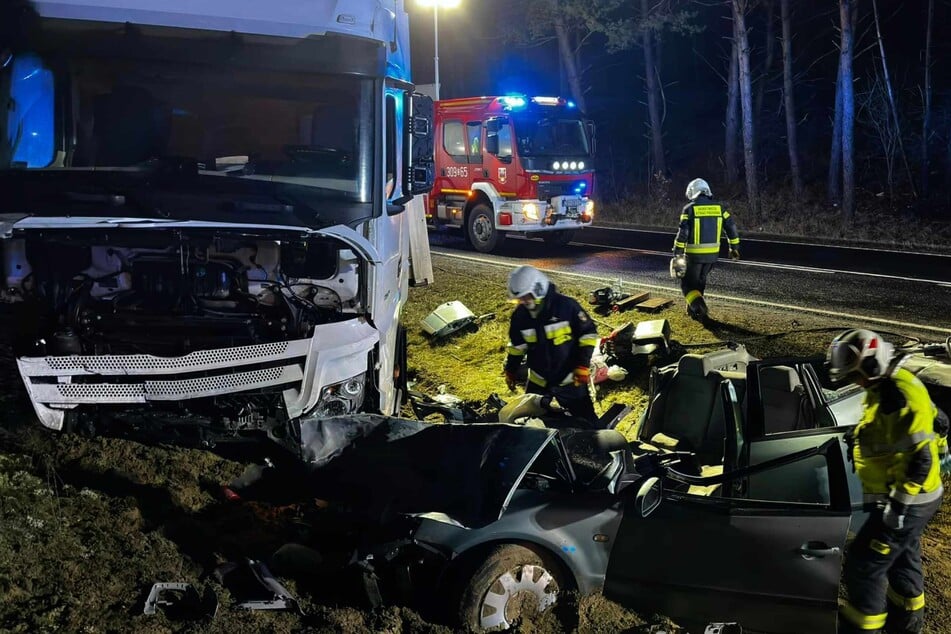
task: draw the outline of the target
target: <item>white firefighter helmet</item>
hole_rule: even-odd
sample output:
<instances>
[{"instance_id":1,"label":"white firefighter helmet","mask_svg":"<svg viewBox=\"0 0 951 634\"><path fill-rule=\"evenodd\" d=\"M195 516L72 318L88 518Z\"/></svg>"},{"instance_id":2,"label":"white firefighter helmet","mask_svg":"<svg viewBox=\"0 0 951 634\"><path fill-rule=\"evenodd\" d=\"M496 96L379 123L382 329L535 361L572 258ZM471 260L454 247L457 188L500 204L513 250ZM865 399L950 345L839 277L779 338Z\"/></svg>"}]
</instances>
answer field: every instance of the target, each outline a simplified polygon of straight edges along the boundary
<instances>
[{"instance_id":1,"label":"white firefighter helmet","mask_svg":"<svg viewBox=\"0 0 951 634\"><path fill-rule=\"evenodd\" d=\"M856 376L864 377L870 381L884 376L889 372L890 364L894 356L894 346L884 340L875 332L864 329L852 329L842 333L833 340L827 352L827 365L830 378L835 382L842 382Z\"/></svg>"},{"instance_id":2,"label":"white firefighter helmet","mask_svg":"<svg viewBox=\"0 0 951 634\"><path fill-rule=\"evenodd\" d=\"M523 265L513 270L508 279L508 288L509 298L515 300L530 295L536 300L542 299L547 295L550 284L550 280L539 270L531 266Z\"/></svg>"},{"instance_id":3,"label":"white firefighter helmet","mask_svg":"<svg viewBox=\"0 0 951 634\"><path fill-rule=\"evenodd\" d=\"M709 184L704 179L696 178L689 182L686 189L686 197L690 200L694 200L702 194L708 197L712 198L712 193Z\"/></svg>"}]
</instances>

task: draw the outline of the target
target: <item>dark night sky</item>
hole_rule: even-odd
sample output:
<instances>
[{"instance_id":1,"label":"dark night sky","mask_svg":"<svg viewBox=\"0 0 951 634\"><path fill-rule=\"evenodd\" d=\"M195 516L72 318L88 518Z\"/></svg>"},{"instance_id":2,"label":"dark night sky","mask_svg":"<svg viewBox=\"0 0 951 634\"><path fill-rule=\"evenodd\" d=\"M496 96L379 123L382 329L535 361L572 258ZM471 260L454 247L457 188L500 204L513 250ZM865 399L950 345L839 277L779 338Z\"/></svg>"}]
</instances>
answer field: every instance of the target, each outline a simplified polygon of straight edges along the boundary
<instances>
[{"instance_id":1,"label":"dark night sky","mask_svg":"<svg viewBox=\"0 0 951 634\"><path fill-rule=\"evenodd\" d=\"M726 96L723 78L727 69L731 25L727 3L707 2L692 5L705 31L695 36L665 33L660 57L666 102L665 143L671 172L718 169L723 148L723 118ZM440 11L439 31L441 98L514 92L567 95L554 42L532 48L517 48L498 37L500 21L521 21L522 2L507 0L463 0L460 8ZM640 49L607 56L596 37L585 50L588 111L599 125L599 165L621 189L646 178L646 109L644 105L643 58ZM838 57L838 3L833 0L792 0L797 104L801 150L809 179L824 175ZM926 0L878 0L889 69L910 134L920 129L921 98L917 90L922 79ZM787 167L783 143L785 132L781 102L781 48L777 40L774 64L757 129L761 166L767 175L784 173ZM942 144L948 136L951 103L945 97L951 90L951 73L944 62L951 47L951 2L936 1L933 38L935 125ZM410 17L414 77L417 84L433 82L433 10L407 0ZM875 41L870 0L860 0L859 53L855 63L857 93L863 89L879 59ZM765 11L757 9L748 18L753 76L760 72L764 60ZM857 152L866 138L856 129ZM775 36L780 36L777 5Z\"/></svg>"}]
</instances>

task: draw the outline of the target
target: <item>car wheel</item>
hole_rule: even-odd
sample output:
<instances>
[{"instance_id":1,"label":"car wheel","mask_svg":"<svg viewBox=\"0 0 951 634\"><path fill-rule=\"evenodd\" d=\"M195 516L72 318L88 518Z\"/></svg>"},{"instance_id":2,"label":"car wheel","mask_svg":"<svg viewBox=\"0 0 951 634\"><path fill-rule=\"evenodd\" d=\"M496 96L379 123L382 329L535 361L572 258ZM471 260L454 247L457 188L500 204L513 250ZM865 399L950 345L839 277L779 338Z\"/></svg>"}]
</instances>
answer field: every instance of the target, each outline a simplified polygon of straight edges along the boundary
<instances>
[{"instance_id":1,"label":"car wheel","mask_svg":"<svg viewBox=\"0 0 951 634\"><path fill-rule=\"evenodd\" d=\"M542 236L544 241L548 244L554 246L566 246L574 237L576 231L570 230L561 230L557 231L545 232Z\"/></svg>"},{"instance_id":2,"label":"car wheel","mask_svg":"<svg viewBox=\"0 0 951 634\"><path fill-rule=\"evenodd\" d=\"M491 252L496 248L503 237L494 224L492 208L483 203L479 203L470 212L467 224L467 236L470 243L476 251L487 253Z\"/></svg>"},{"instance_id":3,"label":"car wheel","mask_svg":"<svg viewBox=\"0 0 951 634\"><path fill-rule=\"evenodd\" d=\"M559 591L567 587L558 565L550 558L523 546L508 543L493 550L482 564L476 568L464 585L459 602L459 618L463 626L473 631L503 630L511 627L517 620L535 615L549 609L557 602Z\"/></svg>"}]
</instances>

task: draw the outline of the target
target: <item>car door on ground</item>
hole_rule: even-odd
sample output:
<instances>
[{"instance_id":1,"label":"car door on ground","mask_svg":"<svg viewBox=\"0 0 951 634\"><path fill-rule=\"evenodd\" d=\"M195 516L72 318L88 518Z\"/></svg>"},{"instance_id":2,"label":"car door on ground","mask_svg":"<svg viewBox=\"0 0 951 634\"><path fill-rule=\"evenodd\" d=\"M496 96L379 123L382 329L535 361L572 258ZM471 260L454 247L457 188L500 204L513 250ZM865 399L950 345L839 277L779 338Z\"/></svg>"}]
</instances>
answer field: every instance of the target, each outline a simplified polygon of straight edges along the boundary
<instances>
[{"instance_id":1,"label":"car door on ground","mask_svg":"<svg viewBox=\"0 0 951 634\"><path fill-rule=\"evenodd\" d=\"M832 441L824 454L716 487L689 487L667 478L662 504L645 519L634 510L633 500L625 500L624 515L612 550L605 581L605 596L642 612L665 614L684 625L737 621L744 629L775 633L835 632L838 589L843 548L852 514L846 465L839 441ZM729 445L738 448L737 465L724 464L725 472L751 464L750 457L763 455L762 438L727 438L726 462L731 462ZM820 429L796 438L790 451L781 447L781 437L770 438L772 456L786 455L804 447L819 447L837 432ZM731 387L723 392L728 419L739 420L735 393ZM807 474L807 482L790 479L782 473L785 468ZM758 395L748 395L748 407L761 407ZM816 492L808 497L801 494L806 489ZM727 423L727 430L742 428Z\"/></svg>"}]
</instances>

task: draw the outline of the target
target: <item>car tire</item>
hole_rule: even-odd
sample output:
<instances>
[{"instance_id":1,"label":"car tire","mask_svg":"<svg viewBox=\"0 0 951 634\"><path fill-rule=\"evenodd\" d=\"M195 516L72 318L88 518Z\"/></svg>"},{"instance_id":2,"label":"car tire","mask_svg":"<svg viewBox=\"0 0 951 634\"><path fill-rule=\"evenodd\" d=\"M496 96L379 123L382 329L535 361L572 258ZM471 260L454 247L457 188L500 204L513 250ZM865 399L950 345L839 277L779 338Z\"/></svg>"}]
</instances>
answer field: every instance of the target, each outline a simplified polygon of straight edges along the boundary
<instances>
[{"instance_id":1,"label":"car tire","mask_svg":"<svg viewBox=\"0 0 951 634\"><path fill-rule=\"evenodd\" d=\"M489 253L495 250L504 236L495 226L493 218L494 214L492 208L484 203L479 203L470 211L467 221L467 238L472 247L477 251L484 253Z\"/></svg>"},{"instance_id":2,"label":"car tire","mask_svg":"<svg viewBox=\"0 0 951 634\"><path fill-rule=\"evenodd\" d=\"M549 245L554 246L564 246L571 242L575 235L575 230L559 230L557 231L545 232L542 236L544 241Z\"/></svg>"},{"instance_id":3,"label":"car tire","mask_svg":"<svg viewBox=\"0 0 951 634\"><path fill-rule=\"evenodd\" d=\"M487 557L462 584L461 594L458 598L458 619L463 628L475 632L505 630L521 619L529 618L550 608L557 602L560 592L567 589L567 582L560 566L550 555L517 544L506 544L493 549Z\"/></svg>"}]
</instances>

